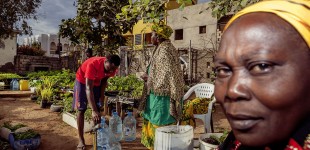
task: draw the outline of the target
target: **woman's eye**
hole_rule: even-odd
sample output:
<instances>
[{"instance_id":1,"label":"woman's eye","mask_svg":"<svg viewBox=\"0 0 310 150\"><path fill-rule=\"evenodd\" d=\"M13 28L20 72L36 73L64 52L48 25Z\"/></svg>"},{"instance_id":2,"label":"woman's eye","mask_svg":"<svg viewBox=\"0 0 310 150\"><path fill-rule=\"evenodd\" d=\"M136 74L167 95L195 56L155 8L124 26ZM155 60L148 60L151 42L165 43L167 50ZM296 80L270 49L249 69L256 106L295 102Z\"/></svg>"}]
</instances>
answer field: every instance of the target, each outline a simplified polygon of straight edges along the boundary
<instances>
[{"instance_id":1,"label":"woman's eye","mask_svg":"<svg viewBox=\"0 0 310 150\"><path fill-rule=\"evenodd\" d=\"M215 71L217 77L220 78L224 78L230 75L231 74L231 70L229 68L225 67L217 67Z\"/></svg>"},{"instance_id":2,"label":"woman's eye","mask_svg":"<svg viewBox=\"0 0 310 150\"><path fill-rule=\"evenodd\" d=\"M251 66L249 70L250 70L251 73L257 74L266 73L270 72L273 68L273 65L265 63L260 63L262 64L256 64Z\"/></svg>"}]
</instances>

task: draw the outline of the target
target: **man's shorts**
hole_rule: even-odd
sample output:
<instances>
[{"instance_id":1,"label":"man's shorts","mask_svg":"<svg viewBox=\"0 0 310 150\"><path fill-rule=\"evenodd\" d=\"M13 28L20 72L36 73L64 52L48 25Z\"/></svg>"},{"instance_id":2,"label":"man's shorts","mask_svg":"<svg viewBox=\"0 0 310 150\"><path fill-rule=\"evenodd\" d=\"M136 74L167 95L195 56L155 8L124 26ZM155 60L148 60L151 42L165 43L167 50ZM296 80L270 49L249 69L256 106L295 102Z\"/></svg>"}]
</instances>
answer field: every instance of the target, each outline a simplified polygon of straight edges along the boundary
<instances>
[{"instance_id":1,"label":"man's shorts","mask_svg":"<svg viewBox=\"0 0 310 150\"><path fill-rule=\"evenodd\" d=\"M83 111L87 109L88 99L87 101L86 90L86 85L79 82L80 81L75 80L74 89L73 97L73 101L72 106L74 110L76 110ZM94 97L95 103L96 104L98 111L101 106L100 100L101 93L100 95L101 90L100 86L95 86L94 85L93 90Z\"/></svg>"}]
</instances>

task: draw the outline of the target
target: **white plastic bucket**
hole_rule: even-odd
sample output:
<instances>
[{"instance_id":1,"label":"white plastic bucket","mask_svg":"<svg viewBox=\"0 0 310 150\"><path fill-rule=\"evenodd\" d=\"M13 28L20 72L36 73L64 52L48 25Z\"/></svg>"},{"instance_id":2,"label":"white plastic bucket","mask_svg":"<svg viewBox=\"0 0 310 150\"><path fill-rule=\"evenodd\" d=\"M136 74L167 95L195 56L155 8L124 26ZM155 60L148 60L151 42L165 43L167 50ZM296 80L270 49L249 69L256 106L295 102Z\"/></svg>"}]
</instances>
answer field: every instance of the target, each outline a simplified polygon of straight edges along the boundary
<instances>
[{"instance_id":1,"label":"white plastic bucket","mask_svg":"<svg viewBox=\"0 0 310 150\"><path fill-rule=\"evenodd\" d=\"M219 138L224 134L222 133L205 133L207 134L202 134L199 139L200 145L200 150L215 150L217 149L219 145L215 145L208 143L204 142L203 139L208 138L212 135L213 135Z\"/></svg>"},{"instance_id":2,"label":"white plastic bucket","mask_svg":"<svg viewBox=\"0 0 310 150\"><path fill-rule=\"evenodd\" d=\"M180 125L179 128L179 132L177 132L177 127L176 125L172 125L170 126L160 127L156 129L155 134L154 150L192 150L193 148L193 139L194 135L193 131L193 127L188 125Z\"/></svg>"}]
</instances>

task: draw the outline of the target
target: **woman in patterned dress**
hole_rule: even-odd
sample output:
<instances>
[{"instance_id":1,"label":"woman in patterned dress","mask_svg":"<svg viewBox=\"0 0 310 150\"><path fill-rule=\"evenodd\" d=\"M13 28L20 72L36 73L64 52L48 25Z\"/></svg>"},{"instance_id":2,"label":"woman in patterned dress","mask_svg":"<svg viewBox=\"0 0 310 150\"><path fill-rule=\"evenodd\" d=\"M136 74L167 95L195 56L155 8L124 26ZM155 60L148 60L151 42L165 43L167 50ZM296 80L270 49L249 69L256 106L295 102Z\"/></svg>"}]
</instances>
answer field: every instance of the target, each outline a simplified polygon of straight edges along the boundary
<instances>
[{"instance_id":1,"label":"woman in patterned dress","mask_svg":"<svg viewBox=\"0 0 310 150\"><path fill-rule=\"evenodd\" d=\"M175 124L179 120L181 112L181 107L180 102L184 93L184 86L183 75L181 69L181 65L179 59L178 52L169 39L173 31L169 26L161 24L157 24L152 27L153 31L152 36L152 41L154 45L158 45L153 52L147 71L143 78L144 78L146 82L143 96L142 101L139 108L142 112L142 115L144 119L142 128L141 143L151 150L154 146L155 129L161 126L167 126L165 125Z\"/></svg>"}]
</instances>

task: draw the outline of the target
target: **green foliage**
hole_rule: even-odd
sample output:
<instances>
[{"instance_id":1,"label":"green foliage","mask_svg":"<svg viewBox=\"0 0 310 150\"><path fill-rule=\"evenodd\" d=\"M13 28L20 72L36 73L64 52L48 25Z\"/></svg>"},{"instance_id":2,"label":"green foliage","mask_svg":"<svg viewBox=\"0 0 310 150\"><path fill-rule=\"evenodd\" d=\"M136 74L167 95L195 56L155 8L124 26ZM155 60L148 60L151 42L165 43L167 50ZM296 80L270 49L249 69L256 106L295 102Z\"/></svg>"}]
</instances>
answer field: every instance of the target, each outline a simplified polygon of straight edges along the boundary
<instances>
[{"instance_id":1,"label":"green foliage","mask_svg":"<svg viewBox=\"0 0 310 150\"><path fill-rule=\"evenodd\" d=\"M42 78L42 82L44 89L49 88L53 88L57 82L58 81L54 79L57 77L53 76L43 76L45 77L40 77Z\"/></svg>"},{"instance_id":2,"label":"green foliage","mask_svg":"<svg viewBox=\"0 0 310 150\"><path fill-rule=\"evenodd\" d=\"M0 11L0 39L5 38L7 38L15 35L16 31L20 31L21 34L31 34L31 27L27 24L28 19L35 19L37 18L36 13L36 8L40 7L41 1L42 0L24 0L12 1L14 0L5 1L1 0Z\"/></svg>"},{"instance_id":3,"label":"green foliage","mask_svg":"<svg viewBox=\"0 0 310 150\"><path fill-rule=\"evenodd\" d=\"M127 91L131 91L131 95L129 95L133 98L139 98L142 96L142 92L144 83L143 81L138 79L135 75L129 75L125 77L116 76L108 79L108 86L106 90L107 91L120 91L120 95L127 96L125 95Z\"/></svg>"},{"instance_id":4,"label":"green foliage","mask_svg":"<svg viewBox=\"0 0 310 150\"><path fill-rule=\"evenodd\" d=\"M31 81L32 82L33 82L33 80L41 79L42 80L48 80L44 82L53 82L51 81L52 79L54 83L55 82L57 82L53 84L53 88L56 85L61 87L72 88L73 88L74 83L75 79L75 73L68 70L64 69L60 71L48 71L32 72L28 73L27 76ZM30 83L33 84L35 84L34 83Z\"/></svg>"},{"instance_id":5,"label":"green foliage","mask_svg":"<svg viewBox=\"0 0 310 150\"><path fill-rule=\"evenodd\" d=\"M18 129L24 127L25 127L27 126L23 124L19 124L13 125L9 122L4 122L4 123L3 127L7 128L11 130L13 132Z\"/></svg>"},{"instance_id":6,"label":"green foliage","mask_svg":"<svg viewBox=\"0 0 310 150\"><path fill-rule=\"evenodd\" d=\"M92 112L91 108L87 108L84 115L85 117L86 122L87 121L91 121L92 119Z\"/></svg>"},{"instance_id":7,"label":"green foliage","mask_svg":"<svg viewBox=\"0 0 310 150\"><path fill-rule=\"evenodd\" d=\"M219 139L218 137L214 135L210 135L210 138L215 140L220 144L224 142L224 141L227 137L229 133L226 129L223 133L223 134Z\"/></svg>"},{"instance_id":8,"label":"green foliage","mask_svg":"<svg viewBox=\"0 0 310 150\"><path fill-rule=\"evenodd\" d=\"M92 45L95 52L100 55L104 54L104 47L106 52L115 53L115 51L120 45L124 45L126 41L122 36L122 33L128 32L128 27L122 22L116 21L116 14L120 13L122 7L130 3L126 0L113 0L115 1L107 0L77 0L77 16L66 20L62 20L59 32L62 37L69 37L70 40L78 44L88 44ZM107 41L103 45L103 39L107 39Z\"/></svg>"},{"instance_id":9,"label":"green foliage","mask_svg":"<svg viewBox=\"0 0 310 150\"><path fill-rule=\"evenodd\" d=\"M0 73L0 80L4 80L16 78L17 79L22 77L18 75L13 73Z\"/></svg>"},{"instance_id":10,"label":"green foliage","mask_svg":"<svg viewBox=\"0 0 310 150\"><path fill-rule=\"evenodd\" d=\"M255 3L259 2L261 0L211 0L211 2L209 5L212 10L212 16L217 18L218 19L219 19L224 16L225 16L229 13L235 13L246 7Z\"/></svg>"},{"instance_id":11,"label":"green foliage","mask_svg":"<svg viewBox=\"0 0 310 150\"><path fill-rule=\"evenodd\" d=\"M44 56L44 55L46 52L41 49L40 44L36 43L35 44L35 45L30 46L26 45L20 46L17 48L17 52L20 54L24 55L37 56Z\"/></svg>"},{"instance_id":12,"label":"green foliage","mask_svg":"<svg viewBox=\"0 0 310 150\"><path fill-rule=\"evenodd\" d=\"M29 72L27 75L27 77L31 80L35 79L39 79L44 76L52 76L56 75L62 71L56 70L58 71L45 71L33 72Z\"/></svg>"},{"instance_id":13,"label":"green foliage","mask_svg":"<svg viewBox=\"0 0 310 150\"><path fill-rule=\"evenodd\" d=\"M129 5L125 6L121 9L122 11L121 13L117 14L116 18L120 21L124 21L126 22L128 26L132 28L138 21L142 19L144 22L153 23L158 23L164 20L166 16L165 9L165 4L169 1L167 0L151 0L153 1L147 0L138 0L133 3Z\"/></svg>"},{"instance_id":14,"label":"green foliage","mask_svg":"<svg viewBox=\"0 0 310 150\"><path fill-rule=\"evenodd\" d=\"M52 99L54 90L51 88L45 88L41 90L41 96L42 100L44 100L51 101Z\"/></svg>"},{"instance_id":15,"label":"green foliage","mask_svg":"<svg viewBox=\"0 0 310 150\"><path fill-rule=\"evenodd\" d=\"M38 133L33 130L27 130L29 131L18 133L14 133L15 140L22 140L34 138L39 135Z\"/></svg>"},{"instance_id":16,"label":"green foliage","mask_svg":"<svg viewBox=\"0 0 310 150\"><path fill-rule=\"evenodd\" d=\"M219 142L222 143L224 142L227 137L229 133L230 132L226 130L222 133L224 134L219 138Z\"/></svg>"},{"instance_id":17,"label":"green foliage","mask_svg":"<svg viewBox=\"0 0 310 150\"><path fill-rule=\"evenodd\" d=\"M0 139L0 150L8 150L10 148L10 144L6 141L2 141L2 139Z\"/></svg>"},{"instance_id":18,"label":"green foliage","mask_svg":"<svg viewBox=\"0 0 310 150\"><path fill-rule=\"evenodd\" d=\"M73 95L70 93L65 93L64 95L63 104L65 113L66 112L71 112L72 110Z\"/></svg>"},{"instance_id":19,"label":"green foliage","mask_svg":"<svg viewBox=\"0 0 310 150\"><path fill-rule=\"evenodd\" d=\"M121 13L117 14L116 17L119 21L125 21L126 27L130 27L131 28L140 20L142 20L147 23L157 23L164 22L165 19L167 15L165 5L170 1L168 0L137 0L133 3L130 3L130 4L123 7ZM193 0L177 0L176 2L180 5L179 9L182 11L186 4L191 4Z\"/></svg>"},{"instance_id":20,"label":"green foliage","mask_svg":"<svg viewBox=\"0 0 310 150\"><path fill-rule=\"evenodd\" d=\"M68 89L68 88L72 89L74 85L75 77L75 73L74 73L69 70L62 69L64 70L60 71L44 72L33 73L29 73L28 76L30 79L39 79L35 81L31 80L31 85L35 85L36 89L36 95L40 96L39 97L38 100L56 100L62 97L60 95L62 89ZM46 76L41 76L44 75Z\"/></svg>"}]
</instances>

